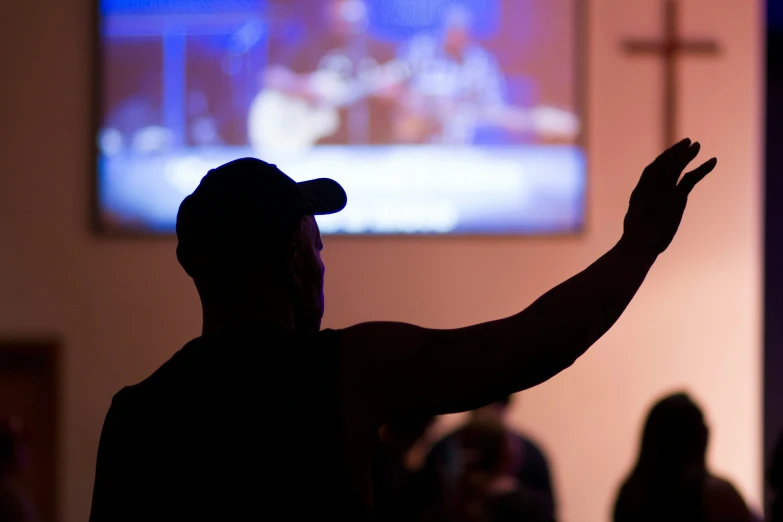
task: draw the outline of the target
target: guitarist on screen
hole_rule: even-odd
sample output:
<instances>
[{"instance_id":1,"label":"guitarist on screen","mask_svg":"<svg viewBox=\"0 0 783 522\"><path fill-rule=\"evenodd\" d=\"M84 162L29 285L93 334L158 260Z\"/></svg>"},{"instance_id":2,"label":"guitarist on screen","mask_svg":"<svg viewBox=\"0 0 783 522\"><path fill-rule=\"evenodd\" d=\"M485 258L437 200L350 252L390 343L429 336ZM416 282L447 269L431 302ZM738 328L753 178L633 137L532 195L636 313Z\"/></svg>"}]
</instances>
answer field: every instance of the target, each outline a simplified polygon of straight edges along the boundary
<instances>
[{"instance_id":1,"label":"guitarist on screen","mask_svg":"<svg viewBox=\"0 0 783 522\"><path fill-rule=\"evenodd\" d=\"M394 59L394 49L371 39L367 33L367 6L363 0L328 0L325 7L325 29L321 36L308 37L305 46L285 56L272 57L272 64L264 70L263 88L252 102L248 119L250 143L255 150L277 150L300 151L315 145L363 145L391 142L391 110L407 72L406 65Z\"/></svg>"}]
</instances>

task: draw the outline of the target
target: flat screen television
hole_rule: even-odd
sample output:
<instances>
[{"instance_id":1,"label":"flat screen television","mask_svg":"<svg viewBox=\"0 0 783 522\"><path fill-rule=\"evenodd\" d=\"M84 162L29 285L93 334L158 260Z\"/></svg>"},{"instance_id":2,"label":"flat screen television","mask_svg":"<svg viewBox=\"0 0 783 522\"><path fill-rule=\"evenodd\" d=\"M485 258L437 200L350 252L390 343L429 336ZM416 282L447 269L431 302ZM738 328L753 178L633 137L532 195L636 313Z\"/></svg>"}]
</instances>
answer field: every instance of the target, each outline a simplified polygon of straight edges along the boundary
<instances>
[{"instance_id":1,"label":"flat screen television","mask_svg":"<svg viewBox=\"0 0 783 522\"><path fill-rule=\"evenodd\" d=\"M350 202L342 213L317 218L326 234L394 234L512 235L576 233L585 219L586 165L581 97L581 45L578 0L99 0L99 68L100 102L97 134L96 191L99 228L104 231L159 234L172 234L179 204L209 169L239 157L253 156L275 164L295 180L332 176L346 188Z\"/></svg>"}]
</instances>

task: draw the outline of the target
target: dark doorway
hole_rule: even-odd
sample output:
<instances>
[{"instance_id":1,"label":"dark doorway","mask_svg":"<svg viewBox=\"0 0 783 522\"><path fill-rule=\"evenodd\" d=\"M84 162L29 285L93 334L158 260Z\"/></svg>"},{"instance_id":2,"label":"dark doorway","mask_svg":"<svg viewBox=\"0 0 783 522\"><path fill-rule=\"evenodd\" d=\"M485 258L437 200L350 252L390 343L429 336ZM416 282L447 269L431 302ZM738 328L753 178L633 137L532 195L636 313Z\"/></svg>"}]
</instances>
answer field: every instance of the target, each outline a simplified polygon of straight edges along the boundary
<instances>
[{"instance_id":1,"label":"dark doorway","mask_svg":"<svg viewBox=\"0 0 783 522\"><path fill-rule=\"evenodd\" d=\"M52 522L57 518L56 503L57 489L56 484L57 388L57 343L50 341L0 341L0 419L12 419L13 424L19 427L27 464L22 468L18 481L34 508L40 522Z\"/></svg>"}]
</instances>

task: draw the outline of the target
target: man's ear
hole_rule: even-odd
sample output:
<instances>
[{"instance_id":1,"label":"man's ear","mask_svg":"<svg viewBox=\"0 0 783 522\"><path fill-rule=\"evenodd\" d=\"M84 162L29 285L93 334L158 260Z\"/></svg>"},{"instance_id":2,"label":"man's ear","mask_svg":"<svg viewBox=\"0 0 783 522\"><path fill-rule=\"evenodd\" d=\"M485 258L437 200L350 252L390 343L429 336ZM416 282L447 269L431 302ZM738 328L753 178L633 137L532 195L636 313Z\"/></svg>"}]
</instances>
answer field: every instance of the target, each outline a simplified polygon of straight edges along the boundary
<instances>
[{"instance_id":1,"label":"man's ear","mask_svg":"<svg viewBox=\"0 0 783 522\"><path fill-rule=\"evenodd\" d=\"M291 283L296 289L301 288L303 281L303 276L304 272L303 268L302 243L303 240L301 230L302 224L301 222L291 235L287 243L287 255L285 261L285 274L287 281Z\"/></svg>"},{"instance_id":2,"label":"man's ear","mask_svg":"<svg viewBox=\"0 0 783 522\"><path fill-rule=\"evenodd\" d=\"M286 272L287 280L296 288L301 288L302 284L302 276L303 272L302 267L302 257L300 253L300 249L298 244L296 241L292 241L289 247L288 255L286 261Z\"/></svg>"}]
</instances>

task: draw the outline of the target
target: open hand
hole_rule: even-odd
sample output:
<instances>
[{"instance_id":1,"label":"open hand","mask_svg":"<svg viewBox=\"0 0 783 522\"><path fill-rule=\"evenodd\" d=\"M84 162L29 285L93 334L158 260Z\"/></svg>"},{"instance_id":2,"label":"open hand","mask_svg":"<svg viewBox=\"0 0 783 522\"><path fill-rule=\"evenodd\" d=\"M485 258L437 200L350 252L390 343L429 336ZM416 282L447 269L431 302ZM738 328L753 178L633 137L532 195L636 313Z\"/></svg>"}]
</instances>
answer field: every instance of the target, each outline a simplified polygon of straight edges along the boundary
<instances>
[{"instance_id":1,"label":"open hand","mask_svg":"<svg viewBox=\"0 0 783 522\"><path fill-rule=\"evenodd\" d=\"M654 255L662 253L671 242L677 231L685 209L688 196L695 185L714 169L718 161L714 157L680 178L687 165L696 158L701 147L698 142L691 143L690 139L685 139L664 152L651 164L645 169L638 184L631 195L629 208L625 218L623 240Z\"/></svg>"}]
</instances>

